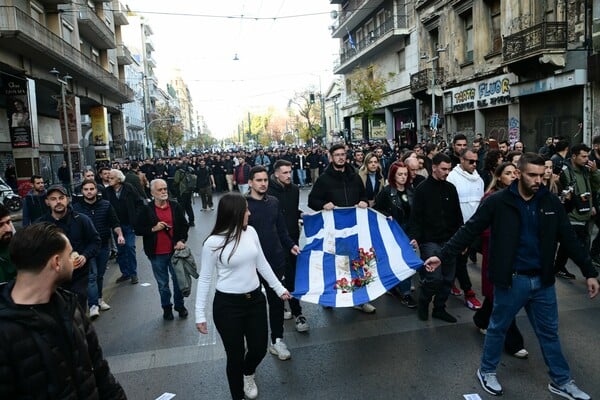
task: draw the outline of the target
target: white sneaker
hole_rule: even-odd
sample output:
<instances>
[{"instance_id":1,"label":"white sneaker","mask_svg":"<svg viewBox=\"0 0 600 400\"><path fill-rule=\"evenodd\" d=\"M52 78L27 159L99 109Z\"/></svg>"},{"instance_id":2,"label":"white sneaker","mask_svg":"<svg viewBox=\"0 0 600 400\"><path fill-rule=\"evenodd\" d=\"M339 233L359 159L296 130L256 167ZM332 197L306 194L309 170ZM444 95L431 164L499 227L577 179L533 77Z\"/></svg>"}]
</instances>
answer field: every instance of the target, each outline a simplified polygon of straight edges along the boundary
<instances>
[{"instance_id":1,"label":"white sneaker","mask_svg":"<svg viewBox=\"0 0 600 400\"><path fill-rule=\"evenodd\" d=\"M579 389L573 380L572 380L561 386L551 382L548 386L549 391L562 397L573 400L591 400L591 397L586 393Z\"/></svg>"},{"instance_id":2,"label":"white sneaker","mask_svg":"<svg viewBox=\"0 0 600 400\"><path fill-rule=\"evenodd\" d=\"M269 349L270 353L277 356L281 360L287 360L291 358L291 354L287 347L287 345L283 342L281 338L276 338L276 340L275 344L270 344Z\"/></svg>"},{"instance_id":3,"label":"white sneaker","mask_svg":"<svg viewBox=\"0 0 600 400\"><path fill-rule=\"evenodd\" d=\"M296 319L295 323L296 327L297 332L307 332L309 329L309 325L306 319L303 315L299 315Z\"/></svg>"},{"instance_id":4,"label":"white sneaker","mask_svg":"<svg viewBox=\"0 0 600 400\"><path fill-rule=\"evenodd\" d=\"M99 317L100 313L99 306L97 305L92 305L91 307L90 305L89 315L92 320L93 320Z\"/></svg>"},{"instance_id":5,"label":"white sneaker","mask_svg":"<svg viewBox=\"0 0 600 400\"><path fill-rule=\"evenodd\" d=\"M293 315L292 315L291 311L287 310L289 309L284 309L284 320L288 320L292 319Z\"/></svg>"},{"instance_id":6,"label":"white sneaker","mask_svg":"<svg viewBox=\"0 0 600 400\"><path fill-rule=\"evenodd\" d=\"M514 357L521 359L525 359L527 358L529 354L527 350L525 349L521 349L513 354Z\"/></svg>"},{"instance_id":7,"label":"white sneaker","mask_svg":"<svg viewBox=\"0 0 600 400\"><path fill-rule=\"evenodd\" d=\"M244 394L247 399L256 399L258 395L258 390L255 381L255 376L254 374L246 376L245 374L243 377L243 381L244 385L243 386Z\"/></svg>"},{"instance_id":8,"label":"white sneaker","mask_svg":"<svg viewBox=\"0 0 600 400\"><path fill-rule=\"evenodd\" d=\"M356 306L352 307L357 310L359 310L366 313L372 313L376 312L376 308L371 304L367 302L361 305Z\"/></svg>"},{"instance_id":9,"label":"white sneaker","mask_svg":"<svg viewBox=\"0 0 600 400\"><path fill-rule=\"evenodd\" d=\"M111 309L111 306L104 302L102 298L99 298L98 301L98 305L100 309L100 311L106 311Z\"/></svg>"}]
</instances>

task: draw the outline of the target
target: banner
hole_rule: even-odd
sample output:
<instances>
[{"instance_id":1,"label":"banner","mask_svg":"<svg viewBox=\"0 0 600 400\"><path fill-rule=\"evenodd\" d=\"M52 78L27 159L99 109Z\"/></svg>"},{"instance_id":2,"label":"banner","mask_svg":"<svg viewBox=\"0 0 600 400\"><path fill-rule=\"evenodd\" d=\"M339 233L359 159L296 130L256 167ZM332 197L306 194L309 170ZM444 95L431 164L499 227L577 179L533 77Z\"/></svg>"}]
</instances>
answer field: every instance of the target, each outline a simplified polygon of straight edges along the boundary
<instances>
[{"instance_id":1,"label":"banner","mask_svg":"<svg viewBox=\"0 0 600 400\"><path fill-rule=\"evenodd\" d=\"M108 146L109 141L108 120L108 116L106 107L99 106L97 107L91 107L89 112L91 120L91 125L93 138L92 141L92 145L97 146Z\"/></svg>"},{"instance_id":2,"label":"banner","mask_svg":"<svg viewBox=\"0 0 600 400\"><path fill-rule=\"evenodd\" d=\"M306 244L297 258L295 289L293 296L305 302L335 307L350 307L372 301L414 274L423 264L410 244L408 238L397 223L374 210L353 207L321 212L303 217Z\"/></svg>"},{"instance_id":3,"label":"banner","mask_svg":"<svg viewBox=\"0 0 600 400\"><path fill-rule=\"evenodd\" d=\"M3 90L7 103L7 115L12 147L15 148L25 148L33 146L32 135L32 121L30 107L30 98L28 89L29 85L27 80L7 76L3 76Z\"/></svg>"}]
</instances>

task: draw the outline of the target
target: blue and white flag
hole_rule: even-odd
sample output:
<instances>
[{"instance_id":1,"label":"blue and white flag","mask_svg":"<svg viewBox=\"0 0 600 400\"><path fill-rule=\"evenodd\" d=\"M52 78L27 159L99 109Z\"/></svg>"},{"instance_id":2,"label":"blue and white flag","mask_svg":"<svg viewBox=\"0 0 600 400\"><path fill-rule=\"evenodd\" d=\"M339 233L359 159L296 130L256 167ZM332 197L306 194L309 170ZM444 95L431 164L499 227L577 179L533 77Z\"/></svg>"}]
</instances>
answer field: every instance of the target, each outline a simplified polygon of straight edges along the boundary
<instances>
[{"instance_id":1,"label":"blue and white flag","mask_svg":"<svg viewBox=\"0 0 600 400\"><path fill-rule=\"evenodd\" d=\"M423 264L410 244L409 239L396 222L388 219L376 210L353 207L351 208L337 208L331 211L324 211L311 215L305 215L303 219L306 244L297 258L297 264L294 297L306 302L335 307L349 307L362 304L374 300L403 280L412 276ZM363 286L345 290L339 288L339 282L351 282L361 275L362 270L357 271L352 268L353 260L360 260L359 249L375 252L375 261L369 268L369 281Z\"/></svg>"},{"instance_id":2,"label":"blue and white flag","mask_svg":"<svg viewBox=\"0 0 600 400\"><path fill-rule=\"evenodd\" d=\"M352 49L356 50L356 45L354 41L352 36L347 27L346 28L348 35L348 41Z\"/></svg>"}]
</instances>

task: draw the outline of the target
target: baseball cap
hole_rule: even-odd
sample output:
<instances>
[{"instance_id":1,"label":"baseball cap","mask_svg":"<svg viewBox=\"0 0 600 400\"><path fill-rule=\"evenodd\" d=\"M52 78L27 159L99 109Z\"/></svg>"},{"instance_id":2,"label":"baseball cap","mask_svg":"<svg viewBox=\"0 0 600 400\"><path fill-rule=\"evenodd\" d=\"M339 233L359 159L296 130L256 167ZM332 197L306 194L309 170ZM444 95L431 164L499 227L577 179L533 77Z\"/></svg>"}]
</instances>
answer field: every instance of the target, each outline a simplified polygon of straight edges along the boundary
<instances>
[{"instance_id":1,"label":"baseball cap","mask_svg":"<svg viewBox=\"0 0 600 400\"><path fill-rule=\"evenodd\" d=\"M61 185L57 184L53 185L51 185L46 191L46 192L48 195L52 192L54 191L58 191L65 195L68 195L68 193L65 187Z\"/></svg>"}]
</instances>

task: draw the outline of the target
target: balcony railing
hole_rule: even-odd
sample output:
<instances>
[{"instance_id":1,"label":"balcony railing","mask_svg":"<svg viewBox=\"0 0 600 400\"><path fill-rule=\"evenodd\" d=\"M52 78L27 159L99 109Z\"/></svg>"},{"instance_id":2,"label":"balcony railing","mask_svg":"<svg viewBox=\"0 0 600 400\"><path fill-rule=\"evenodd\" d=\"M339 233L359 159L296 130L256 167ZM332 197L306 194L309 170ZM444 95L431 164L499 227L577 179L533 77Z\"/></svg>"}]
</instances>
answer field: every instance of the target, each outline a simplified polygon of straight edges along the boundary
<instances>
[{"instance_id":1,"label":"balcony railing","mask_svg":"<svg viewBox=\"0 0 600 400\"><path fill-rule=\"evenodd\" d=\"M131 53L127 46L121 43L117 45L117 62L121 65L129 65L133 63L133 58Z\"/></svg>"},{"instance_id":2,"label":"balcony railing","mask_svg":"<svg viewBox=\"0 0 600 400\"><path fill-rule=\"evenodd\" d=\"M115 37L109 26L88 6L85 5L80 8L78 15L78 21L80 34L83 34L96 48L103 49L115 48Z\"/></svg>"},{"instance_id":3,"label":"balcony railing","mask_svg":"<svg viewBox=\"0 0 600 400\"><path fill-rule=\"evenodd\" d=\"M129 24L127 16L127 10L123 4L118 0L112 0L113 16L115 25L127 25Z\"/></svg>"},{"instance_id":4,"label":"balcony railing","mask_svg":"<svg viewBox=\"0 0 600 400\"><path fill-rule=\"evenodd\" d=\"M41 24L36 21L23 11L13 6L0 6L0 36L9 40L17 42L24 50L33 51L35 55L48 57L59 66L66 65L65 70L73 74L79 74L86 83L102 88L121 101L133 101L134 93L132 89L91 59L79 51Z\"/></svg>"},{"instance_id":5,"label":"balcony railing","mask_svg":"<svg viewBox=\"0 0 600 400\"><path fill-rule=\"evenodd\" d=\"M566 49L567 43L567 22L544 22L503 38L503 56L504 62L508 62L536 55L546 50L555 49Z\"/></svg>"},{"instance_id":6,"label":"balcony railing","mask_svg":"<svg viewBox=\"0 0 600 400\"><path fill-rule=\"evenodd\" d=\"M368 36L356 42L353 49L348 42L347 45L340 54L340 65L342 65L355 57L363 50L371 46L381 40L381 38L394 29L407 29L407 15L398 15L387 19L380 25L370 32Z\"/></svg>"},{"instance_id":7,"label":"balcony railing","mask_svg":"<svg viewBox=\"0 0 600 400\"><path fill-rule=\"evenodd\" d=\"M416 93L425 90L431 86L432 80L432 69L428 68L420 71L410 76L410 81L411 93ZM435 82L437 86L441 84L445 81L445 70L442 68L436 68Z\"/></svg>"}]
</instances>

